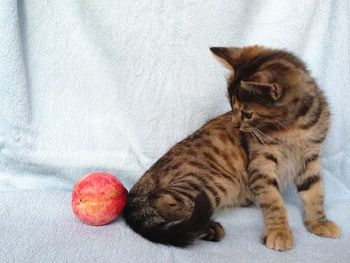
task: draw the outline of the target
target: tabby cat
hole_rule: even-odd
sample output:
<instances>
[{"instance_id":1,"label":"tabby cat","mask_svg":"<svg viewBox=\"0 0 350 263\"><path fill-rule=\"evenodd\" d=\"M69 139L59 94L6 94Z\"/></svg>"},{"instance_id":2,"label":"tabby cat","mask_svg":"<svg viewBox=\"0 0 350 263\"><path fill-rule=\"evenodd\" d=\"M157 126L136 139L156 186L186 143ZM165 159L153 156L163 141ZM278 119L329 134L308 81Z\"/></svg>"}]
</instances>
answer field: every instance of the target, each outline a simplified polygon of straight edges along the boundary
<instances>
[{"instance_id":1,"label":"tabby cat","mask_svg":"<svg viewBox=\"0 0 350 263\"><path fill-rule=\"evenodd\" d=\"M304 222L308 230L317 235L334 238L340 237L340 230L337 225L326 218L323 205L324 197L322 182L320 157L322 144L326 137L329 126L330 114L325 97L303 63L294 55L286 51L269 49L261 46L252 46L243 48L211 48L212 53L231 70L231 74L228 79L228 95L232 110L210 121L192 135L175 145L145 173L129 192L129 199L124 213L127 222L134 230L151 241L178 246L186 246L199 238L211 241L220 241L224 236L224 230L220 223L210 220L213 210L221 207L234 206L245 206L253 202L259 205L263 212L264 226L262 241L267 247L277 250L285 250L293 247L293 238L284 204L280 192L287 183L294 182L304 205Z\"/></svg>"}]
</instances>

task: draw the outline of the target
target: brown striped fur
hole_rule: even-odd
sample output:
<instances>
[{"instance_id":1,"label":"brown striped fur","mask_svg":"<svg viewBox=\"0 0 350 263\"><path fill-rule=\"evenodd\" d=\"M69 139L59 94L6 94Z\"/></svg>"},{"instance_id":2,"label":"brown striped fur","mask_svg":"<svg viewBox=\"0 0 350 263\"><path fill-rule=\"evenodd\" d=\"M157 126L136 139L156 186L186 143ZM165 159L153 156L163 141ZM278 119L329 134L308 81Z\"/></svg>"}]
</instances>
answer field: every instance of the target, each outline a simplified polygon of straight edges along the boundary
<instances>
[{"instance_id":1,"label":"brown striped fur","mask_svg":"<svg viewBox=\"0 0 350 263\"><path fill-rule=\"evenodd\" d=\"M209 122L196 132L173 147L147 171L131 190L125 213L126 220L133 229L152 241L180 246L184 246L199 238L207 240L217 241L224 237L224 230L220 224L209 219L213 210L224 206L246 206L253 200L262 208L265 225L262 240L267 247L277 250L290 249L293 245L293 238L288 222L287 213L280 192L287 183L294 182L304 203L304 221L307 228L314 234L335 238L341 234L336 224L326 219L323 204L323 196L320 155L322 143L328 131L330 115L325 97L301 61L289 52L269 49L259 46L243 48L210 48L215 56L232 71L228 79L228 94L232 112L224 114Z\"/></svg>"}]
</instances>

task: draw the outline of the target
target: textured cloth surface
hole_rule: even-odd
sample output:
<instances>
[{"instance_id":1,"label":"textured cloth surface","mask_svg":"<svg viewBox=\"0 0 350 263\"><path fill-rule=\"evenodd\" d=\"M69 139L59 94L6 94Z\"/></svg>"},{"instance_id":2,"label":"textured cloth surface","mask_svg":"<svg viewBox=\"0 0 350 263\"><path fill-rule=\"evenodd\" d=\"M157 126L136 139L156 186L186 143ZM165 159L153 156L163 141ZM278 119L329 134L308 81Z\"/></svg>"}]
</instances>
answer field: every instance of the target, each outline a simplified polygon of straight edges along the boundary
<instances>
[{"instance_id":1,"label":"textured cloth surface","mask_svg":"<svg viewBox=\"0 0 350 263\"><path fill-rule=\"evenodd\" d=\"M69 1L1 0L0 5L0 190L9 192L0 192L0 259L11 262L72 262L118 261L125 262L196 262L261 261L328 261L349 262L350 146L350 52L350 5L348 0L261 1L203 0L149 1L105 0L97 1L89 0ZM304 59L329 100L332 113L332 127L326 143L323 158L327 212L342 228L341 240L322 239L308 233L303 226L298 198L291 188L284 193L288 206L296 243L295 251L279 253L268 250L258 242L262 229L261 213L255 207L223 212L217 215L228 231L225 240L217 244L202 242L190 249L184 250L154 245L136 235L120 220L109 226L97 228L82 225L70 214L69 191L78 178L91 171L106 171L115 174L128 188L172 145L197 129L207 120L229 110L226 94L225 76L227 72L209 53L209 46L243 46L252 44L259 44L291 50Z\"/></svg>"},{"instance_id":2,"label":"textured cloth surface","mask_svg":"<svg viewBox=\"0 0 350 263\"><path fill-rule=\"evenodd\" d=\"M350 258L350 227L349 223L350 211L350 203L340 203L326 207L332 219L336 219L342 229L343 233L340 239L334 240L313 235L306 230L302 223L301 211L294 202L287 202L287 206L292 230L294 234L295 246L293 250L285 252L278 252L268 249L259 242L263 225L260 211L254 207L223 211L214 217L222 223L226 230L226 237L220 242L214 242L198 241L194 246L184 249L180 249L151 243L133 232L121 218L109 225L101 227L95 227L82 224L74 216L70 208L70 194L66 192L2 192L0 196L2 203L0 207L1 230L0 247L1 262L26 262L30 263L53 262L124 262L176 263L189 262L292 262L341 262L348 263Z\"/></svg>"},{"instance_id":3,"label":"textured cloth surface","mask_svg":"<svg viewBox=\"0 0 350 263\"><path fill-rule=\"evenodd\" d=\"M20 188L41 189L70 189L73 183L85 172L103 170L116 173L128 187L172 145L197 129L207 120L229 110L226 94L225 76L228 71L213 58L209 51L209 46L243 46L251 44L259 44L292 50L305 60L328 97L333 115L332 130L325 147L324 162L326 168L342 183L350 186L350 151L349 62L349 1L329 1L199 1L141 1L137 2L106 0L96 2L91 0L71 1L26 1L2 0L0 6L0 189Z\"/></svg>"}]
</instances>

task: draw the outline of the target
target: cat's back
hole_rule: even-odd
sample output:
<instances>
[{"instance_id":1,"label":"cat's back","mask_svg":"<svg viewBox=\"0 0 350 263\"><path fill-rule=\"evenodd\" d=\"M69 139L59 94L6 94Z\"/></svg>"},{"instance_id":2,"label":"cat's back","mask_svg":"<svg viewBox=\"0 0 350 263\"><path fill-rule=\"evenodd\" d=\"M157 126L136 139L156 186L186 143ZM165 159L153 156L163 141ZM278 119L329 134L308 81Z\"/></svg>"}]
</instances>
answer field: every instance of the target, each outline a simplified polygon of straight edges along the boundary
<instances>
[{"instance_id":1,"label":"cat's back","mask_svg":"<svg viewBox=\"0 0 350 263\"><path fill-rule=\"evenodd\" d=\"M246 168L247 164L247 148L244 136L236 129L232 126L232 112L228 112L209 121L200 129L173 147L169 152L170 155L174 155L175 157L183 155L181 159L185 156L191 160L198 160L200 159L217 162L228 168L228 166L235 164L236 167Z\"/></svg>"},{"instance_id":2,"label":"cat's back","mask_svg":"<svg viewBox=\"0 0 350 263\"><path fill-rule=\"evenodd\" d=\"M152 196L156 194L158 196L165 196L164 193L169 193L172 197L168 199L178 198L179 188L187 190L181 192L191 198L190 203L200 192L204 191L208 196L212 206L216 208L225 205L238 205L241 201L239 195L245 196L244 192L247 181L247 175L246 170L248 163L247 148L245 139L232 124L232 113L228 112L209 121L191 135L174 145L171 149L149 168L133 187L130 191L130 196ZM227 200L232 200L231 204L227 204Z\"/></svg>"},{"instance_id":3,"label":"cat's back","mask_svg":"<svg viewBox=\"0 0 350 263\"><path fill-rule=\"evenodd\" d=\"M194 133L175 145L153 165L146 172L137 182L130 191L128 201L124 213L127 222L134 230L147 238L156 242L167 243L180 246L185 245L196 238L210 234L210 219L213 209L224 206L246 205L251 202L247 186L247 156L245 140L237 130L232 127L232 114L228 112L208 122Z\"/></svg>"},{"instance_id":4,"label":"cat's back","mask_svg":"<svg viewBox=\"0 0 350 263\"><path fill-rule=\"evenodd\" d=\"M208 178L219 174L223 174L236 179L244 180L248 160L247 153L247 148L244 137L232 126L232 113L228 112L209 121L198 130L172 147L168 152L151 167L150 171L154 174L158 174L161 185L164 186L174 181L174 178L195 172L206 173Z\"/></svg>"}]
</instances>

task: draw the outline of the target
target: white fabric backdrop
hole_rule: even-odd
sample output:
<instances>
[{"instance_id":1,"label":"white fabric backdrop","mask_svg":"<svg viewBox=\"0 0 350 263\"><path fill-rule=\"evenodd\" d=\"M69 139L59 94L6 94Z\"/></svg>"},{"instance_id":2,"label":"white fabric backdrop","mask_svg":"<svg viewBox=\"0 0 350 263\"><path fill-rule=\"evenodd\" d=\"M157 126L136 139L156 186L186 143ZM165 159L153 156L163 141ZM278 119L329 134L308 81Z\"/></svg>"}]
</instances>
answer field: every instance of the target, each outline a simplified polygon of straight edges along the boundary
<instances>
[{"instance_id":1,"label":"white fabric backdrop","mask_svg":"<svg viewBox=\"0 0 350 263\"><path fill-rule=\"evenodd\" d=\"M349 262L350 254L350 121L350 52L350 2L346 0L279 0L251 1L217 0L164 0L142 1L114 0L58 0L0 0L0 244L0 257L2 262L199 262L332 262ZM326 210L330 218L339 224L343 232L339 240L320 238L307 232L302 222L302 211L299 198L292 187L285 190L284 195L295 240L295 248L289 252L279 253L265 248L259 241L263 226L261 212L255 206L227 211L214 215L225 227L227 235L220 243L200 242L188 249L169 248L146 241L127 227L122 219L104 227L91 227L84 225L75 218L70 208L70 190L77 179L87 172L102 170L116 174L128 188L172 145L197 129L207 120L230 109L226 97L225 69L211 56L208 47L213 46L242 46L250 44L259 44L292 50L305 60L328 97L333 115L332 129L326 143L323 157L326 193Z\"/></svg>"},{"instance_id":2,"label":"white fabric backdrop","mask_svg":"<svg viewBox=\"0 0 350 263\"><path fill-rule=\"evenodd\" d=\"M29 0L25 1L3 0L0 5L0 189L28 188L33 189L70 189L75 181L86 172L103 170L115 173L129 188L138 177L172 145L201 126L205 121L230 109L226 97L225 69L210 55L209 46L242 46L252 44L259 44L292 50L306 61L320 85L329 98L333 115L332 129L325 148L324 167L334 179L331 186L340 191L350 187L350 121L350 109L348 102L350 97L349 36L349 2L345 0L329 1L203 1L199 0L149 1L82 0L40 1Z\"/></svg>"}]
</instances>

